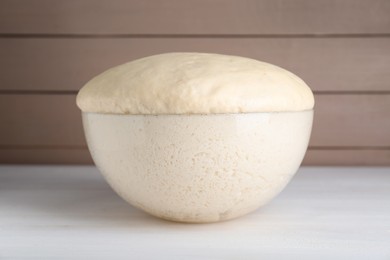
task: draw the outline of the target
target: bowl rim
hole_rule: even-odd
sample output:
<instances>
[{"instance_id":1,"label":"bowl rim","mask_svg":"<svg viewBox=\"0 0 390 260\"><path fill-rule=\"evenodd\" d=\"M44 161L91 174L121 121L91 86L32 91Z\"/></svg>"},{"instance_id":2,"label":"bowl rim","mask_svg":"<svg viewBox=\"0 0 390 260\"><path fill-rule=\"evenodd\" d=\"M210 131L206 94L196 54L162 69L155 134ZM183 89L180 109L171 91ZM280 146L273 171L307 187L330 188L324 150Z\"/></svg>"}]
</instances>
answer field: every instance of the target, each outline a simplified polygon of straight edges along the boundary
<instances>
[{"instance_id":1,"label":"bowl rim","mask_svg":"<svg viewBox=\"0 0 390 260\"><path fill-rule=\"evenodd\" d=\"M181 117L190 117L203 116L201 117L210 116L208 117L217 116L239 116L261 114L280 114L303 113L314 112L314 108L310 109L295 111L280 111L260 112L256 112L234 113L215 113L203 114L199 113L179 114L125 114L111 113L93 112L81 111L82 114L95 115L117 116L120 117L141 117L139 116L148 117L170 117L174 116Z\"/></svg>"}]
</instances>

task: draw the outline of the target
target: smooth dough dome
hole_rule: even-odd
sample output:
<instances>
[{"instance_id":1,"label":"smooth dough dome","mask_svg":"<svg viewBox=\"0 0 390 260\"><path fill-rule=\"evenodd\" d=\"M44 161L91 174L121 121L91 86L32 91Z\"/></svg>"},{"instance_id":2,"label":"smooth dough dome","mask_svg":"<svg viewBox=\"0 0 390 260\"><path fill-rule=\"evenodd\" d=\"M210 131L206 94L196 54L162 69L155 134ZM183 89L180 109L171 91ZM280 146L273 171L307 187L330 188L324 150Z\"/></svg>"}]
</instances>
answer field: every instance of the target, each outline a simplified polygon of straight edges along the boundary
<instances>
[{"instance_id":1,"label":"smooth dough dome","mask_svg":"<svg viewBox=\"0 0 390 260\"><path fill-rule=\"evenodd\" d=\"M291 72L274 65L248 58L228 55L201 53L166 53L139 59L111 68L89 81L79 92L77 98L77 105L84 112L112 114L142 114L146 115L167 114L211 114L234 113L300 111L313 109L314 103L314 98L310 89L305 82Z\"/></svg>"}]
</instances>

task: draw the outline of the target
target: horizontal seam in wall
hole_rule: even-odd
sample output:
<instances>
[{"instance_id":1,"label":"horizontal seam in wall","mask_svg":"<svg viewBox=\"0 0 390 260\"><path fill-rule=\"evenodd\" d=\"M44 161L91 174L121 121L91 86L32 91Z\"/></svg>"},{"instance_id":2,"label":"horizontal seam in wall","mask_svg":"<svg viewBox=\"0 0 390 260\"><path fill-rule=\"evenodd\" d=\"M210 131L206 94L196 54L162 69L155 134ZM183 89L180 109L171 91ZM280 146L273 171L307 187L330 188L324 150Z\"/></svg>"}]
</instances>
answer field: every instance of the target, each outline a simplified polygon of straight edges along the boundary
<instances>
[{"instance_id":1,"label":"horizontal seam in wall","mask_svg":"<svg viewBox=\"0 0 390 260\"><path fill-rule=\"evenodd\" d=\"M88 149L87 146L83 145L0 145L0 150L46 150L44 149L51 150L84 150Z\"/></svg>"},{"instance_id":2,"label":"horizontal seam in wall","mask_svg":"<svg viewBox=\"0 0 390 260\"><path fill-rule=\"evenodd\" d=\"M0 90L0 95L77 95L78 91L79 90L12 90L2 89L4 90ZM316 95L390 95L390 90L386 90L360 91L346 91L340 90L342 91L314 91L312 92Z\"/></svg>"},{"instance_id":3,"label":"horizontal seam in wall","mask_svg":"<svg viewBox=\"0 0 390 260\"><path fill-rule=\"evenodd\" d=\"M390 146L309 146L308 150L389 150L390 152Z\"/></svg>"},{"instance_id":4,"label":"horizontal seam in wall","mask_svg":"<svg viewBox=\"0 0 390 260\"><path fill-rule=\"evenodd\" d=\"M380 90L374 91L376 90L368 91L344 91L340 90L342 91L314 91L312 92L316 95L386 95L390 94L390 90Z\"/></svg>"},{"instance_id":5,"label":"horizontal seam in wall","mask_svg":"<svg viewBox=\"0 0 390 260\"><path fill-rule=\"evenodd\" d=\"M77 95L78 91L76 90L0 90L0 95Z\"/></svg>"},{"instance_id":6,"label":"horizontal seam in wall","mask_svg":"<svg viewBox=\"0 0 390 260\"><path fill-rule=\"evenodd\" d=\"M64 146L60 145L0 145L0 150L45 150L43 149L52 150L87 150L88 148L87 146L81 145ZM308 150L338 150L343 151L370 150L377 151L379 150L390 151L390 146L309 146Z\"/></svg>"},{"instance_id":7,"label":"horizontal seam in wall","mask_svg":"<svg viewBox=\"0 0 390 260\"><path fill-rule=\"evenodd\" d=\"M390 33L364 33L350 34L318 33L296 34L125 34L127 33L119 34L112 34L80 33L0 33L0 38L83 38L92 39L96 38L99 39L110 38L108 39L117 38L390 38Z\"/></svg>"}]
</instances>

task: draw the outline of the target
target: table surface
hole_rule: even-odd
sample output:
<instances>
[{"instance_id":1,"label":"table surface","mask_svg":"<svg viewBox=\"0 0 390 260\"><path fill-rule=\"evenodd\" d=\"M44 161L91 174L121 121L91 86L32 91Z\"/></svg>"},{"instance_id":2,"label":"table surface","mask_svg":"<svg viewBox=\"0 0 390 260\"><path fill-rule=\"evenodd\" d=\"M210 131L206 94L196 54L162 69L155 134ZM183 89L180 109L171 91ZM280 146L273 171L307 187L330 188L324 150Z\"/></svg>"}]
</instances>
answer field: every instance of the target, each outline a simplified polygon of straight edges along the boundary
<instances>
[{"instance_id":1,"label":"table surface","mask_svg":"<svg viewBox=\"0 0 390 260\"><path fill-rule=\"evenodd\" d=\"M0 259L261 259L335 259L390 259L390 168L301 168L287 188L270 204L245 217L221 223L207 224L180 224L157 219L131 207L116 195L105 182L95 167L87 166L0 166Z\"/></svg>"}]
</instances>

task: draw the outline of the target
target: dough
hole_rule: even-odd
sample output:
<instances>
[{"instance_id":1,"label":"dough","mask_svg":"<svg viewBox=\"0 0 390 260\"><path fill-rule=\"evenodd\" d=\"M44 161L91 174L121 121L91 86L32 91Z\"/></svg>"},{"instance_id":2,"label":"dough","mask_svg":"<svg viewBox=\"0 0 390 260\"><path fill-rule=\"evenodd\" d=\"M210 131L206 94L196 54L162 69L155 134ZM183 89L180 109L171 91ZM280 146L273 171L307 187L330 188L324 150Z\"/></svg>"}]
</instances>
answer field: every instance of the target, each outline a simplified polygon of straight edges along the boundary
<instances>
[{"instance_id":1,"label":"dough","mask_svg":"<svg viewBox=\"0 0 390 260\"><path fill-rule=\"evenodd\" d=\"M77 98L77 104L82 111L87 112L111 114L205 114L268 112L296 111L311 110L314 105L314 97L309 87L297 76L286 70L271 64L243 57L216 54L198 53L166 53L143 58L111 68L89 81L79 92Z\"/></svg>"}]
</instances>

